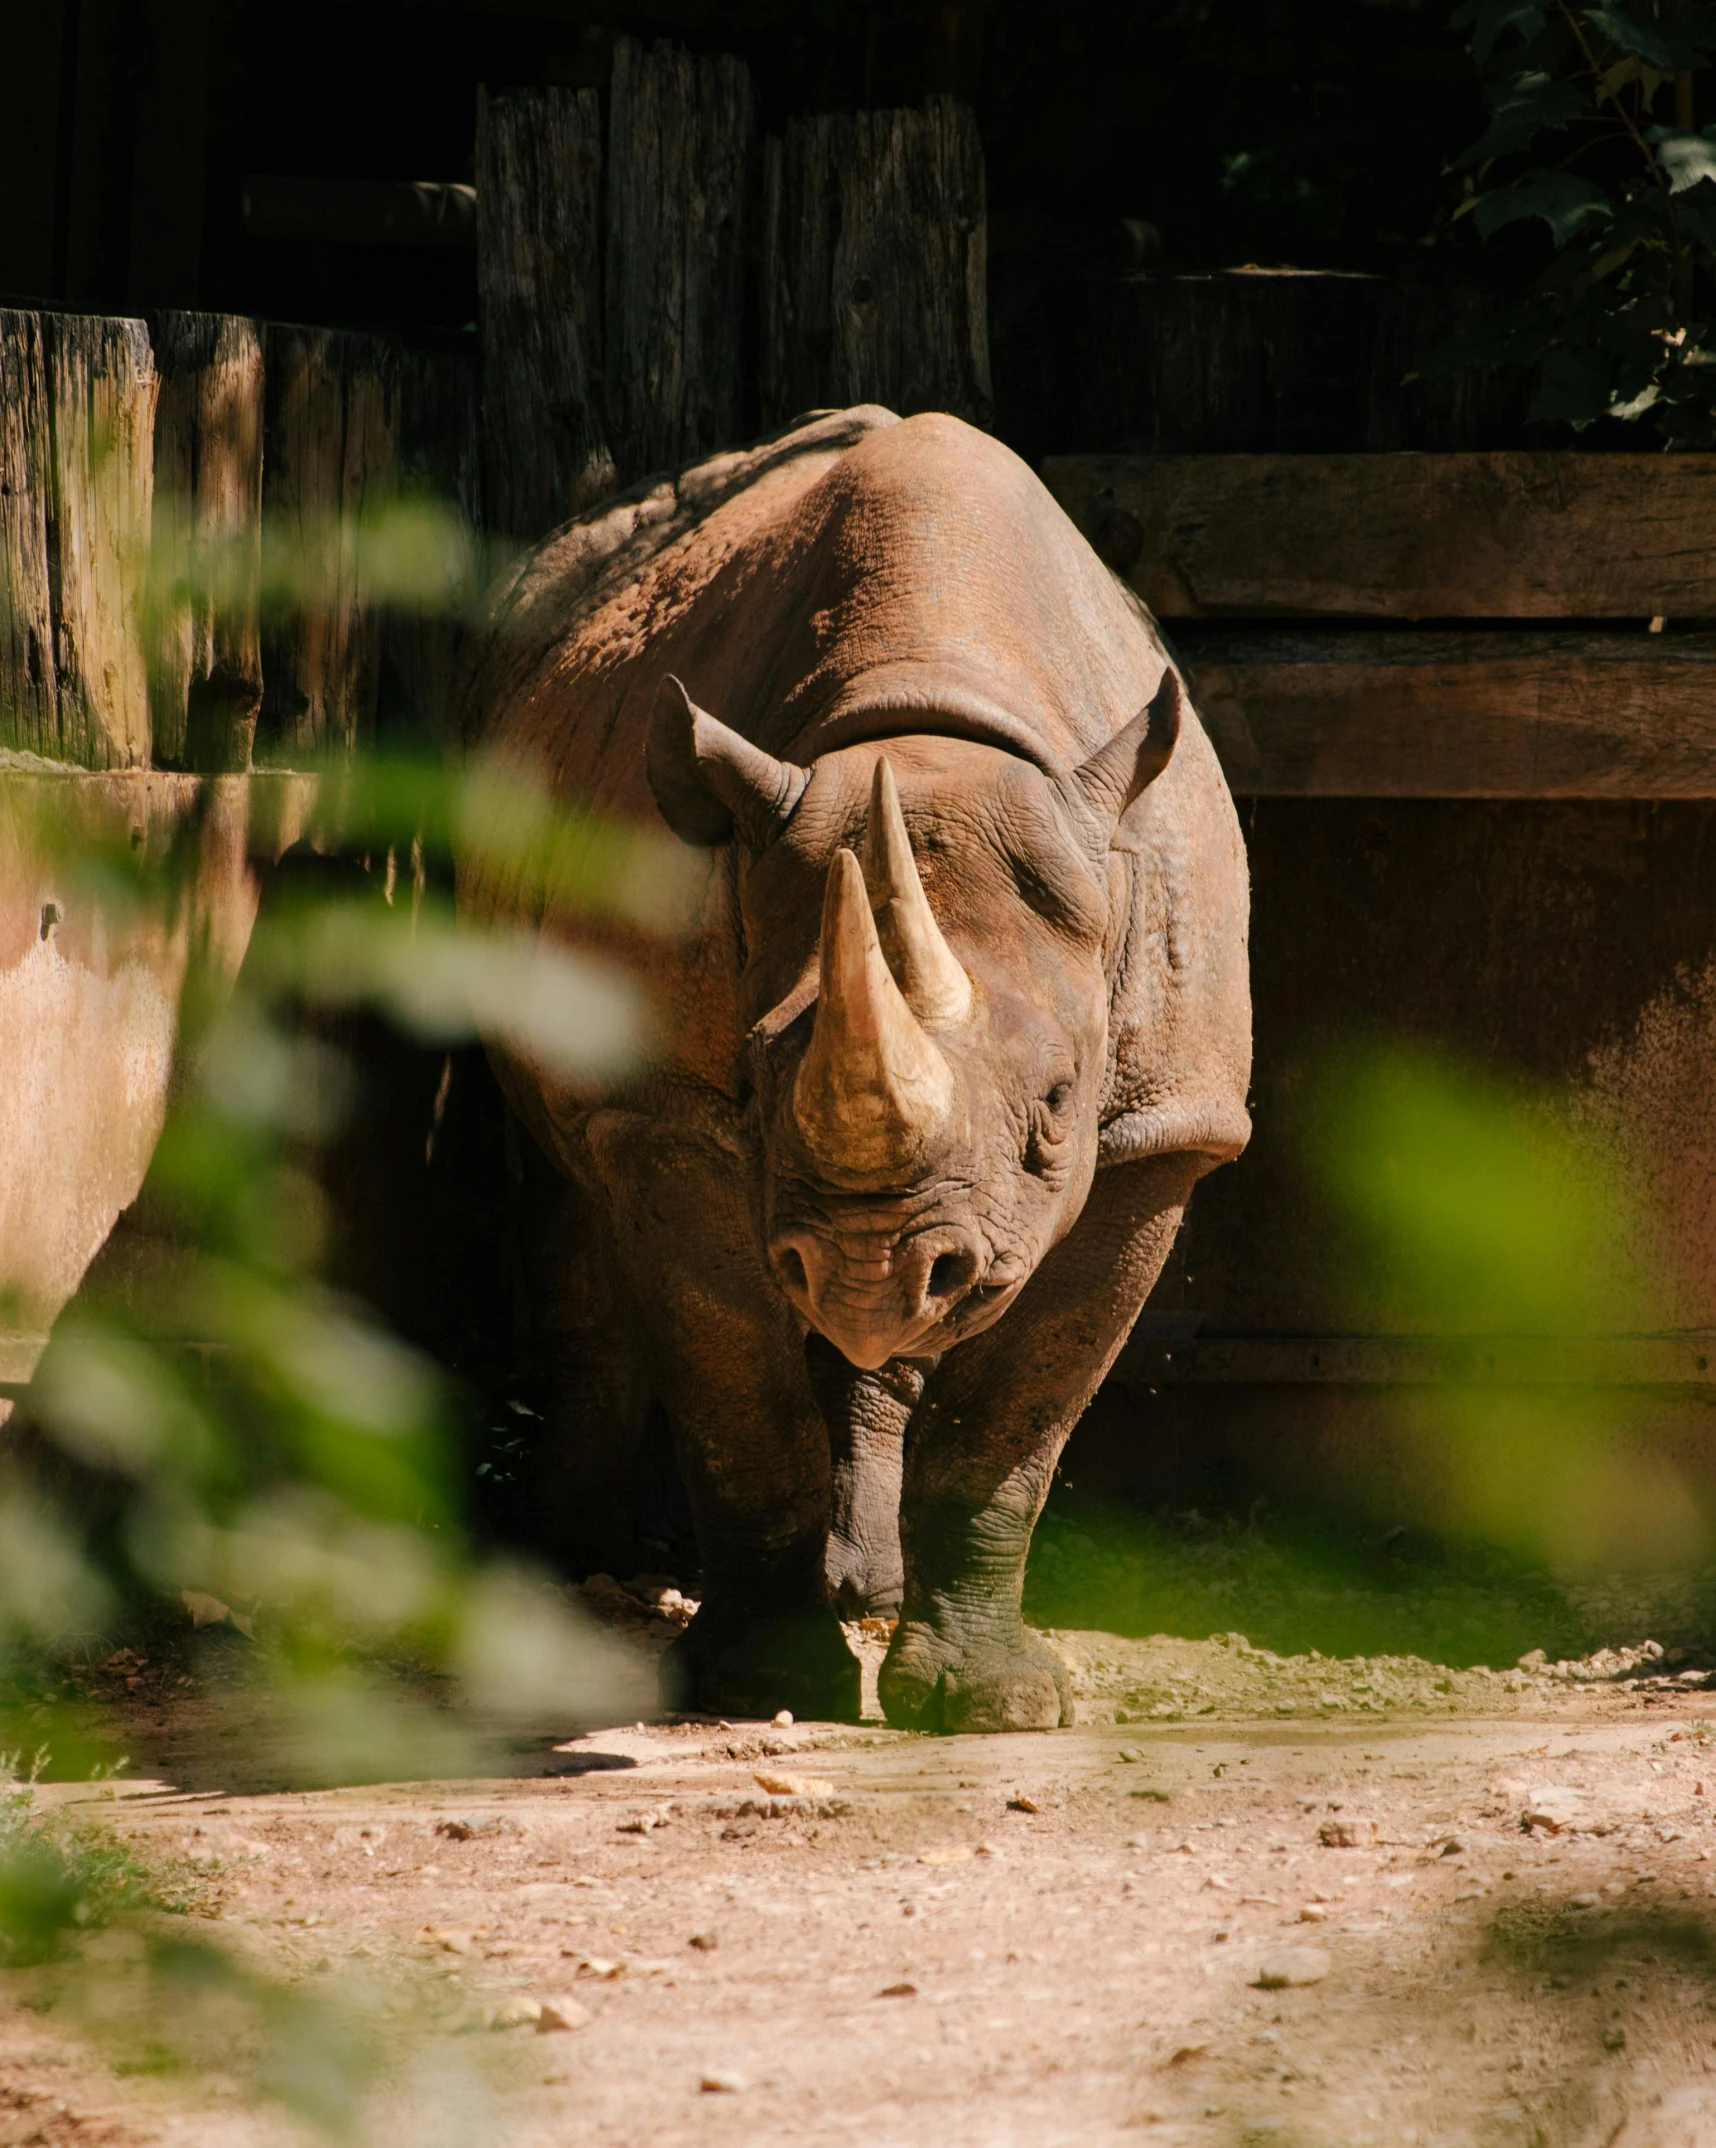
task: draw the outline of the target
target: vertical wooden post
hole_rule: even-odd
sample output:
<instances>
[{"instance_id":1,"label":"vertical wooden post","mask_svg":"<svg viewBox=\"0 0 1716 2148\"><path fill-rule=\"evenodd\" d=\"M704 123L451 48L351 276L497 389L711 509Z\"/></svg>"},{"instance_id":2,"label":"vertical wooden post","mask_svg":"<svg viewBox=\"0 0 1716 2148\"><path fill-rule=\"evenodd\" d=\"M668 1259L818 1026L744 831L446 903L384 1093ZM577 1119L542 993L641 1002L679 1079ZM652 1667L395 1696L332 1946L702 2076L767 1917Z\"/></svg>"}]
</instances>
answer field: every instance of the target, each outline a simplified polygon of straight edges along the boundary
<instances>
[{"instance_id":1,"label":"vertical wooden post","mask_svg":"<svg viewBox=\"0 0 1716 2148\"><path fill-rule=\"evenodd\" d=\"M420 498L456 515L474 542L482 527L477 366L474 360L461 352L406 350L400 356L398 479L402 499ZM394 609L388 612L383 625L382 676L376 728L393 743L434 749L446 742L448 707L457 661L461 624L453 609Z\"/></svg>"},{"instance_id":2,"label":"vertical wooden post","mask_svg":"<svg viewBox=\"0 0 1716 2148\"><path fill-rule=\"evenodd\" d=\"M664 42L646 51L628 39L615 49L609 124L604 374L611 441L621 481L692 460L744 437L746 212L756 133L755 102L749 71L734 57L696 58Z\"/></svg>"},{"instance_id":3,"label":"vertical wooden post","mask_svg":"<svg viewBox=\"0 0 1716 2148\"><path fill-rule=\"evenodd\" d=\"M246 318L164 311L152 321L161 386L156 416L149 694L155 763L212 773L241 772L248 766L262 692L259 616L263 426L263 355L259 326Z\"/></svg>"},{"instance_id":4,"label":"vertical wooden post","mask_svg":"<svg viewBox=\"0 0 1716 2148\"><path fill-rule=\"evenodd\" d=\"M49 583L48 536L50 449L41 322L34 312L0 310L0 746L52 755L57 742L57 696Z\"/></svg>"},{"instance_id":5,"label":"vertical wooden post","mask_svg":"<svg viewBox=\"0 0 1716 2148\"><path fill-rule=\"evenodd\" d=\"M52 314L43 321L52 472L48 534L50 585L55 601L58 757L95 768L147 766L150 748L144 621L152 497L153 427L158 385L147 331L142 321Z\"/></svg>"},{"instance_id":6,"label":"vertical wooden post","mask_svg":"<svg viewBox=\"0 0 1716 2148\"><path fill-rule=\"evenodd\" d=\"M365 518L392 497L395 487L398 401L397 350L390 342L318 329L269 325L265 335L266 407L263 496L264 568L271 618L264 635L264 688L257 752L278 765L368 740L376 713L380 620L369 601L362 537Z\"/></svg>"},{"instance_id":7,"label":"vertical wooden post","mask_svg":"<svg viewBox=\"0 0 1716 2148\"><path fill-rule=\"evenodd\" d=\"M765 153L761 372L764 423L780 425L807 408L874 401L904 413L942 409L984 425L993 414L986 308L986 222L983 157L974 116L950 99L934 99L922 110L825 115L795 122Z\"/></svg>"},{"instance_id":8,"label":"vertical wooden post","mask_svg":"<svg viewBox=\"0 0 1716 2148\"><path fill-rule=\"evenodd\" d=\"M599 103L594 90L552 89L491 95L479 90L476 159L479 305L483 363L484 483L491 527L509 537L530 542L613 489L616 472L597 380L601 352L599 259L601 146Z\"/></svg>"}]
</instances>

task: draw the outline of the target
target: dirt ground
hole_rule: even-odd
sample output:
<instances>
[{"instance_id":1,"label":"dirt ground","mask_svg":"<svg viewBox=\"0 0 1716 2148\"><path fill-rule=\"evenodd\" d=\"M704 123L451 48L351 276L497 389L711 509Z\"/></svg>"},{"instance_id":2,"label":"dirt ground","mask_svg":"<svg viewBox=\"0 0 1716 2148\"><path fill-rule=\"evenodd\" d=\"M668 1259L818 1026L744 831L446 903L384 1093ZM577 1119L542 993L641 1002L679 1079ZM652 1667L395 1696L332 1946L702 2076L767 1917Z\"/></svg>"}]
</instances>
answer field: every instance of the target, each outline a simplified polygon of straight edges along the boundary
<instances>
[{"instance_id":1,"label":"dirt ground","mask_svg":"<svg viewBox=\"0 0 1716 2148\"><path fill-rule=\"evenodd\" d=\"M1158 2143L1690 2148L1716 2139L1716 1692L1651 1656L1499 1676L1413 1663L1268 1658L1235 1638L1205 1643L1061 1634L1092 1720L1053 1735L931 1739L870 1727L655 1722L519 1749L485 1780L289 1793L237 1787L256 1756L196 1739L191 1705L141 1704L132 1727L151 1781L41 1793L109 1820L149 1859L184 1860L204 1877L213 1922L182 1918L297 1992L325 1991L372 2023L388 2062L366 2120L375 2141L544 2143ZM78 2029L51 1971L0 1978L0 2144L266 2143L304 2137L219 2062L194 2075L161 2073Z\"/></svg>"}]
</instances>

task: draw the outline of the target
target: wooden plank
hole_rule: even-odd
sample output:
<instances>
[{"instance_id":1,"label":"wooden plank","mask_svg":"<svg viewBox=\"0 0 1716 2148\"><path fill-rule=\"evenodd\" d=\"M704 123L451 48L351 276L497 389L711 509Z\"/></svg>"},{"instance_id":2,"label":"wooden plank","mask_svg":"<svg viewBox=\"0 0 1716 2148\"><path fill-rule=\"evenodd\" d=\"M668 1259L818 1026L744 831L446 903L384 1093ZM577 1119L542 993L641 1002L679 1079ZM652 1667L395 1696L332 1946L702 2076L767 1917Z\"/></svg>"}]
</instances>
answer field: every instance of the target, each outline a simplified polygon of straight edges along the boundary
<instances>
[{"instance_id":1,"label":"wooden plank","mask_svg":"<svg viewBox=\"0 0 1716 2148\"><path fill-rule=\"evenodd\" d=\"M216 773L241 772L249 762L262 693L259 613L264 387L261 331L249 318L163 311L151 322L161 387L156 411L149 692L155 764Z\"/></svg>"},{"instance_id":2,"label":"wooden plank","mask_svg":"<svg viewBox=\"0 0 1716 2148\"><path fill-rule=\"evenodd\" d=\"M1179 649L1201 714L1236 794L1258 796L1409 798L1716 798L1716 634L1195 629L1180 636Z\"/></svg>"},{"instance_id":3,"label":"wooden plank","mask_svg":"<svg viewBox=\"0 0 1716 2148\"><path fill-rule=\"evenodd\" d=\"M622 38L614 52L609 128L605 305L605 378L611 443L621 481L630 482L651 471L683 465L744 437L747 203L756 144L755 98L748 69L732 56L697 58L663 41L648 49Z\"/></svg>"},{"instance_id":4,"label":"wooden plank","mask_svg":"<svg viewBox=\"0 0 1716 2148\"><path fill-rule=\"evenodd\" d=\"M485 499L494 530L529 543L613 490L617 477L599 390L601 110L595 90L547 89L492 95L479 89L476 150L478 291L482 347Z\"/></svg>"},{"instance_id":5,"label":"wooden plank","mask_svg":"<svg viewBox=\"0 0 1716 2148\"><path fill-rule=\"evenodd\" d=\"M1499 452L1476 454L1293 455L1148 457L1097 455L1048 459L1044 480L1094 546L1162 618L1627 619L1716 617L1716 458L1700 454L1657 455Z\"/></svg>"},{"instance_id":6,"label":"wooden plank","mask_svg":"<svg viewBox=\"0 0 1716 2148\"><path fill-rule=\"evenodd\" d=\"M819 115L793 122L765 151L761 375L764 422L775 426L810 408L879 402L903 414L944 409L982 425L991 422L993 399L988 341L984 162L975 120L968 108L941 97L921 109Z\"/></svg>"},{"instance_id":7,"label":"wooden plank","mask_svg":"<svg viewBox=\"0 0 1716 2148\"><path fill-rule=\"evenodd\" d=\"M59 743L48 554L50 446L41 322L34 312L0 310L0 746L51 755Z\"/></svg>"},{"instance_id":8,"label":"wooden plank","mask_svg":"<svg viewBox=\"0 0 1716 2148\"><path fill-rule=\"evenodd\" d=\"M48 314L43 321L51 458L48 560L54 607L57 737L52 757L95 768L140 767L149 760L150 742L144 619L152 499L153 427L158 386L147 329L142 321Z\"/></svg>"},{"instance_id":9,"label":"wooden plank","mask_svg":"<svg viewBox=\"0 0 1716 2148\"><path fill-rule=\"evenodd\" d=\"M400 356L398 471L401 496L426 501L462 524L474 543L482 528L478 384L475 358L462 352L407 349ZM391 607L384 616L377 730L392 746L439 746L446 742L448 713L461 641L461 622L453 609Z\"/></svg>"},{"instance_id":10,"label":"wooden plank","mask_svg":"<svg viewBox=\"0 0 1716 2148\"><path fill-rule=\"evenodd\" d=\"M264 692L256 748L258 757L280 766L368 741L375 726L381 622L369 599L363 541L365 521L395 496L398 406L398 347L384 339L270 324L265 332L266 410L263 500L265 574L277 606L263 640Z\"/></svg>"},{"instance_id":11,"label":"wooden plank","mask_svg":"<svg viewBox=\"0 0 1716 2148\"><path fill-rule=\"evenodd\" d=\"M1110 1377L1125 1388L1183 1385L1273 1385L1543 1387L1716 1387L1716 1333L1693 1332L1669 1335L1585 1337L1387 1335L1207 1336L1172 1342L1137 1336L1123 1350Z\"/></svg>"}]
</instances>

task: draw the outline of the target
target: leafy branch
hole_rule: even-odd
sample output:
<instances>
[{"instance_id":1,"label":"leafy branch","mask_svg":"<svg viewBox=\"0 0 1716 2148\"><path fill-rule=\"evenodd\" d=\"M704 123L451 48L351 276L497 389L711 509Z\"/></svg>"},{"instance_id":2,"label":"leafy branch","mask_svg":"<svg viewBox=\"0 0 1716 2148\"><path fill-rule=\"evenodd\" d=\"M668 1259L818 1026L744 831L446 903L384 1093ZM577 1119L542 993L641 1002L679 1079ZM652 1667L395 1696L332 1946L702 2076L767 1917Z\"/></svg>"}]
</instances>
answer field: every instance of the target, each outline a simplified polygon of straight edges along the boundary
<instances>
[{"instance_id":1,"label":"leafy branch","mask_svg":"<svg viewBox=\"0 0 1716 2148\"><path fill-rule=\"evenodd\" d=\"M1710 347L1716 288L1716 128L1695 129L1695 78L1716 54L1716 7L1705 0L1636 0L1636 6L1574 4L1576 0L1463 0L1451 23L1468 30L1491 119L1483 134L1453 161L1464 191L1452 221L1469 217L1484 242L1523 225L1544 227L1550 249L1525 298L1480 328L1449 338L1429 354L1422 371L1443 378L1474 364L1523 364L1537 374L1529 419L1584 428L1601 419L1649 420L1668 445L1716 445L1716 351Z\"/></svg>"}]
</instances>

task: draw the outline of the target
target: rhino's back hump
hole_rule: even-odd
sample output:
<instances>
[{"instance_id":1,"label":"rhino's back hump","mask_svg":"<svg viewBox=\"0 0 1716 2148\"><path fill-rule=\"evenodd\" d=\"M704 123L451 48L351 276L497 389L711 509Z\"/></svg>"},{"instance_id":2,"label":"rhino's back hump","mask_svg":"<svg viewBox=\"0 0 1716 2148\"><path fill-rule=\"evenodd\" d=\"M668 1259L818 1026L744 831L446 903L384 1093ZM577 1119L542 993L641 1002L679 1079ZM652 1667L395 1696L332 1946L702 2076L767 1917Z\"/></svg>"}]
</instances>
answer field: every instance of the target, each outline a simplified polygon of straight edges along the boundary
<instances>
[{"instance_id":1,"label":"rhino's back hump","mask_svg":"<svg viewBox=\"0 0 1716 2148\"><path fill-rule=\"evenodd\" d=\"M498 596L466 696L480 732L529 754L559 788L627 816L655 817L643 778L643 741L659 678L674 671L697 700L770 751L804 761L856 738L951 728L1064 769L1123 726L1152 689L1164 659L1146 615L1116 584L1031 470L1000 443L953 418L861 409L821 416L758 448L713 459L569 526L542 545Z\"/></svg>"}]
</instances>

